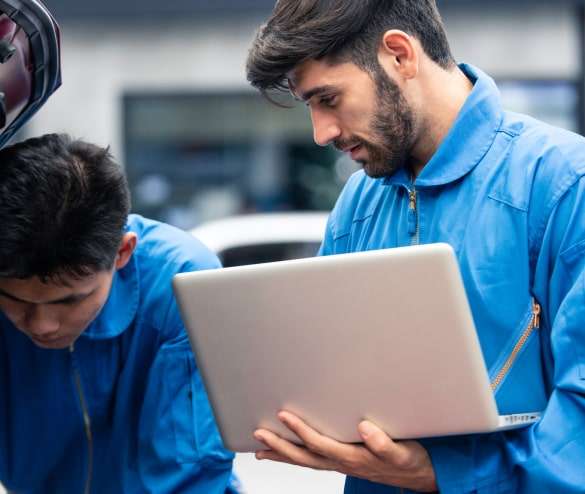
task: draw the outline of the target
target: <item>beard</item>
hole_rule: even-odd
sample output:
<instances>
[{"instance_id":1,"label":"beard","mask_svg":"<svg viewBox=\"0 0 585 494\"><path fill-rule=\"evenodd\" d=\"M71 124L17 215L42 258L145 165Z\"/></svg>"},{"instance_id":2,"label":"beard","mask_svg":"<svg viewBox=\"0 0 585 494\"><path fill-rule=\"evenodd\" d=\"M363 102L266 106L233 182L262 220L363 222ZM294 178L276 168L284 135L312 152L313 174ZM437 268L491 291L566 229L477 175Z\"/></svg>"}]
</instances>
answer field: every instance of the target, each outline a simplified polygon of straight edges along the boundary
<instances>
[{"instance_id":1,"label":"beard","mask_svg":"<svg viewBox=\"0 0 585 494\"><path fill-rule=\"evenodd\" d=\"M336 140L334 144L338 149L347 149L348 147L360 145L367 151L367 159L360 159L356 160L363 168L366 174L373 178L389 177L402 167L406 166L409 160L415 137L415 118L413 112L397 84L391 80L382 68L378 66L373 75L376 91L375 111L370 122L370 131L371 139L367 140L356 137L343 140Z\"/></svg>"}]
</instances>

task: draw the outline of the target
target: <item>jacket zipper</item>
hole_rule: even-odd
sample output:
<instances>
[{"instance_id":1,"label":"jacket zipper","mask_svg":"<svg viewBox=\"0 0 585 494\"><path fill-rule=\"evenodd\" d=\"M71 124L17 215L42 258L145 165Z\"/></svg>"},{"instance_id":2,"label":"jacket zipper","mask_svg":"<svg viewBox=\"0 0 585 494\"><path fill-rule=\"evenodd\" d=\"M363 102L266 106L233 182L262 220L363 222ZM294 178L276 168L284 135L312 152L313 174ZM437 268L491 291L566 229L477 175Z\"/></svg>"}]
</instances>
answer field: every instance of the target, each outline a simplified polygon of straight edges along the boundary
<instances>
[{"instance_id":1,"label":"jacket zipper","mask_svg":"<svg viewBox=\"0 0 585 494\"><path fill-rule=\"evenodd\" d=\"M491 387L494 392L497 389L510 370L520 352L523 348L534 331L536 329L540 327L540 319L541 307L533 298L532 305L532 316L528 325L521 335L509 356L491 383Z\"/></svg>"},{"instance_id":2,"label":"jacket zipper","mask_svg":"<svg viewBox=\"0 0 585 494\"><path fill-rule=\"evenodd\" d=\"M420 240L420 230L418 214L418 204L417 191L413 186L413 190L409 190L409 200L408 223L408 230L410 235L412 236L411 241L411 245L418 245Z\"/></svg>"},{"instance_id":3,"label":"jacket zipper","mask_svg":"<svg viewBox=\"0 0 585 494\"><path fill-rule=\"evenodd\" d=\"M73 362L74 345L72 344L69 349L73 365L73 372L75 384L82 412L85 432L88 446L88 465L87 474L84 491L84 494L90 494L91 490L93 467L93 438L91 426L91 419L89 413L87 404L83 390L80 373L74 361Z\"/></svg>"}]
</instances>

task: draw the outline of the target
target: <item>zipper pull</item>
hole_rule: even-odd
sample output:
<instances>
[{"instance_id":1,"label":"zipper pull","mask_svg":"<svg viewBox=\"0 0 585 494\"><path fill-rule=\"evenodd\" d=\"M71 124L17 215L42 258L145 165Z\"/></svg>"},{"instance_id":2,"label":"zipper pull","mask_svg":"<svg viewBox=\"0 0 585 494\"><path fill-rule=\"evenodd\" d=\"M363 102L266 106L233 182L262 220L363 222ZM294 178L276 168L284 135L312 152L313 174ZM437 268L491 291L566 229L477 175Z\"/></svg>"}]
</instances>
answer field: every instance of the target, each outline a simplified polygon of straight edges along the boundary
<instances>
[{"instance_id":1,"label":"zipper pull","mask_svg":"<svg viewBox=\"0 0 585 494\"><path fill-rule=\"evenodd\" d=\"M416 190L412 189L414 190L409 191L409 200L410 200L409 204L409 208L412 210L416 210L416 201L417 199L416 194Z\"/></svg>"},{"instance_id":2,"label":"zipper pull","mask_svg":"<svg viewBox=\"0 0 585 494\"><path fill-rule=\"evenodd\" d=\"M535 328L539 328L540 326L540 321L541 307L533 298L533 327Z\"/></svg>"},{"instance_id":3,"label":"zipper pull","mask_svg":"<svg viewBox=\"0 0 585 494\"><path fill-rule=\"evenodd\" d=\"M408 233L413 236L416 232L417 226L417 213L416 215L417 199L416 190L412 189L414 190L409 191L409 198L408 221Z\"/></svg>"}]
</instances>

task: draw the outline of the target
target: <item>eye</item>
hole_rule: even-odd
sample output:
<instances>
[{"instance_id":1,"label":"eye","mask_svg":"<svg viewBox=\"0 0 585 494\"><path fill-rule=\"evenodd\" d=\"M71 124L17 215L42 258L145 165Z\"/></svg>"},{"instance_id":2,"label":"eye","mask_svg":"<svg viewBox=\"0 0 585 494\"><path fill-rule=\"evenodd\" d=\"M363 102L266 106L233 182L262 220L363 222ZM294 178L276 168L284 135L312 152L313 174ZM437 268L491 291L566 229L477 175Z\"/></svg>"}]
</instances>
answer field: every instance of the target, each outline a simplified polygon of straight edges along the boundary
<instances>
[{"instance_id":1,"label":"eye","mask_svg":"<svg viewBox=\"0 0 585 494\"><path fill-rule=\"evenodd\" d=\"M20 305L24 305L27 303L26 302L19 300L7 294L1 293L0 294L0 299L9 302L13 304Z\"/></svg>"},{"instance_id":2,"label":"eye","mask_svg":"<svg viewBox=\"0 0 585 494\"><path fill-rule=\"evenodd\" d=\"M319 101L319 103L323 106L330 108L334 107L337 103L338 97L337 99L337 95L328 95L326 96L322 96Z\"/></svg>"},{"instance_id":3,"label":"eye","mask_svg":"<svg viewBox=\"0 0 585 494\"><path fill-rule=\"evenodd\" d=\"M78 304L86 297L72 296L71 297L60 300L48 302L48 305L53 306L74 306Z\"/></svg>"},{"instance_id":4,"label":"eye","mask_svg":"<svg viewBox=\"0 0 585 494\"><path fill-rule=\"evenodd\" d=\"M80 303L83 299L81 298L76 297L74 298L67 299L53 303L50 305L70 306L74 306Z\"/></svg>"}]
</instances>

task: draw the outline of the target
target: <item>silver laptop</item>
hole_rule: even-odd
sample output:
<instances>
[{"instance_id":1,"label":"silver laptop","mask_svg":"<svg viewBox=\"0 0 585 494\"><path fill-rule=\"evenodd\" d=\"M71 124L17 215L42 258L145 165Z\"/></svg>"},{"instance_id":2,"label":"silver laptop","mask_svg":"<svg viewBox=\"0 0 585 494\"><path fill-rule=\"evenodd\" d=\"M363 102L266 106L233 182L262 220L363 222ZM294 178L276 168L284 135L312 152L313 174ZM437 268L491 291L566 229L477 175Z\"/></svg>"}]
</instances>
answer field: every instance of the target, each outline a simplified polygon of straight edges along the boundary
<instances>
[{"instance_id":1,"label":"silver laptop","mask_svg":"<svg viewBox=\"0 0 585 494\"><path fill-rule=\"evenodd\" d=\"M356 427L361 420L370 419L396 440L491 431L522 426L538 420L539 412L499 417L453 248L445 244L426 245L180 274L174 278L174 290L225 446L234 451L245 452L263 448L253 437L254 429L267 428L295 442L297 438L276 419L277 412L284 409L296 414L321 433L344 442L360 442Z\"/></svg>"}]
</instances>

